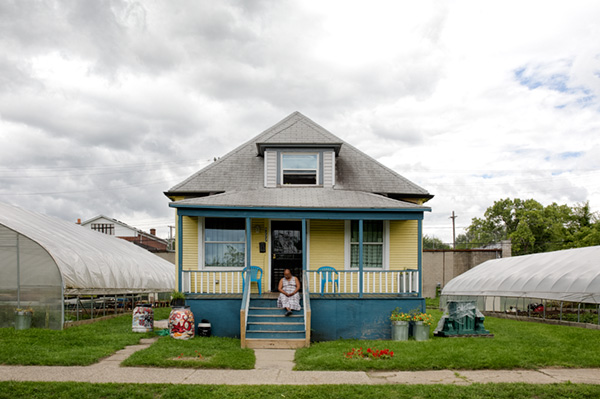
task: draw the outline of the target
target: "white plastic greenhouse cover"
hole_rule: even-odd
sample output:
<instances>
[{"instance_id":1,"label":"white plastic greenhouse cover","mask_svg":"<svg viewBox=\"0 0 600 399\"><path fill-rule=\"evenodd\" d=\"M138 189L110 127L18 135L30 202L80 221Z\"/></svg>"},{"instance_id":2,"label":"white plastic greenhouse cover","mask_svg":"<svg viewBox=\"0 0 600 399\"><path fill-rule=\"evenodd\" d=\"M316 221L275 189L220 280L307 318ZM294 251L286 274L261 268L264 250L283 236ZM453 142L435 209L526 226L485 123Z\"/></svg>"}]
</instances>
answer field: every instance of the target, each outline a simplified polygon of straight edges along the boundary
<instances>
[{"instance_id":1,"label":"white plastic greenhouse cover","mask_svg":"<svg viewBox=\"0 0 600 399\"><path fill-rule=\"evenodd\" d=\"M490 260L483 263L451 280L442 291L443 296L486 296L535 298L571 302L600 303L600 246L596 246Z\"/></svg>"},{"instance_id":2,"label":"white plastic greenhouse cover","mask_svg":"<svg viewBox=\"0 0 600 399\"><path fill-rule=\"evenodd\" d=\"M62 275L65 294L94 294L160 292L173 290L175 285L175 268L173 264L127 241L88 229L66 221L6 204L0 202L0 223L13 230L35 241L45 249L55 261Z\"/></svg>"}]
</instances>

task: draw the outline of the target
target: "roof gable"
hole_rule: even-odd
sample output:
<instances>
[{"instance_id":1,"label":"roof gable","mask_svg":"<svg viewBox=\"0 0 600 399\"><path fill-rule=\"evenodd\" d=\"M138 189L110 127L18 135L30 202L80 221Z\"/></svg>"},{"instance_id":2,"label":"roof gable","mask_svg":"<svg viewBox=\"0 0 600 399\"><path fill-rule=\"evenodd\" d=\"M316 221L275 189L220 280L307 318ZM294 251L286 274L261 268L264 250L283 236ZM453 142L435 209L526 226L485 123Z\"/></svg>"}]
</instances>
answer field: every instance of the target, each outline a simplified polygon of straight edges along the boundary
<instances>
[{"instance_id":1,"label":"roof gable","mask_svg":"<svg viewBox=\"0 0 600 399\"><path fill-rule=\"evenodd\" d=\"M182 195L190 196L233 191L264 190L264 159L260 156L256 145L272 143L280 146L286 143L295 144L341 145L339 155L336 159L336 168L335 189L358 191L428 199L432 197L427 191L383 165L371 157L342 140L299 112L295 112L281 121L170 189L165 194L169 196Z\"/></svg>"}]
</instances>

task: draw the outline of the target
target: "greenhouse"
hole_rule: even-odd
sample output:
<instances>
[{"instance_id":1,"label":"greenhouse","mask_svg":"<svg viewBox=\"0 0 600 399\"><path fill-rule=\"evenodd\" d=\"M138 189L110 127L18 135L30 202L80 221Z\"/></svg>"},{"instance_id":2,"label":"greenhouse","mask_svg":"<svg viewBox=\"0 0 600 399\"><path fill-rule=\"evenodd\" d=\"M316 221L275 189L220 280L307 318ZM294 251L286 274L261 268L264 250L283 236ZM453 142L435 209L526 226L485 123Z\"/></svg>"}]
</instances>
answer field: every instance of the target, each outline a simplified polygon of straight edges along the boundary
<instances>
[{"instance_id":1,"label":"greenhouse","mask_svg":"<svg viewBox=\"0 0 600 399\"><path fill-rule=\"evenodd\" d=\"M600 310L600 245L552 252L489 260L453 279L445 286L441 294L441 307L449 301L462 301L469 300L477 302L477 306L481 311L509 313L526 316L579 322L598 323L598 310Z\"/></svg>"},{"instance_id":2,"label":"greenhouse","mask_svg":"<svg viewBox=\"0 0 600 399\"><path fill-rule=\"evenodd\" d=\"M31 327L62 329L65 321L65 309L77 308L77 317L88 308L87 314L93 317L95 308L104 306L104 315L111 305L115 311L128 298L133 299L135 295L168 292L174 289L174 265L131 243L111 236L83 228L76 224L6 204L0 203L0 327L14 326L16 309L33 311Z\"/></svg>"}]
</instances>

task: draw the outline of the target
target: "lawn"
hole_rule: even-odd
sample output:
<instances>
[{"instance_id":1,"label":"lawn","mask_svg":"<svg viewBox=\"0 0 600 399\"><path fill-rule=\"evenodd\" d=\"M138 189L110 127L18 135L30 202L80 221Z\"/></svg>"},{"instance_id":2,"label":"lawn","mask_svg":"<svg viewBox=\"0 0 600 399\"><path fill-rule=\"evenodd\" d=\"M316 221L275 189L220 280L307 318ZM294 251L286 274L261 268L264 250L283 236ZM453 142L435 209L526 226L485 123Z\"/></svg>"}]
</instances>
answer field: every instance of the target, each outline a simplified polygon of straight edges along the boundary
<instances>
[{"instance_id":1,"label":"lawn","mask_svg":"<svg viewBox=\"0 0 600 399\"><path fill-rule=\"evenodd\" d=\"M187 341L175 340L169 337L162 337L149 348L136 352L122 363L123 366L166 367L191 368L210 368L215 369L219 368L234 369L254 369L255 360L253 349L241 349L239 339L216 337L196 337Z\"/></svg>"},{"instance_id":2,"label":"lawn","mask_svg":"<svg viewBox=\"0 0 600 399\"><path fill-rule=\"evenodd\" d=\"M381 341L341 340L327 342L313 343L310 348L299 349L296 353L296 370L424 370L447 369L535 369L543 367L578 367L583 368L600 367L600 330L590 330L579 328L502 319L488 317L485 321L486 328L494 334L494 338L433 338L425 342L407 341L403 342ZM343 354L356 347L383 349L387 348L394 351L393 359L378 360L346 359ZM435 316L434 327L443 313L429 308L427 311Z\"/></svg>"},{"instance_id":3,"label":"lawn","mask_svg":"<svg viewBox=\"0 0 600 399\"><path fill-rule=\"evenodd\" d=\"M77 326L60 331L41 329L32 329L16 331L12 328L0 328L0 364L39 365L62 365L66 366L79 365L89 365L95 363L104 358L129 345L137 344L141 338L154 337L155 333L132 333L131 328L132 315L124 315L110 319L98 321L91 324ZM170 310L169 308L156 309L155 319L167 318Z\"/></svg>"},{"instance_id":4,"label":"lawn","mask_svg":"<svg viewBox=\"0 0 600 399\"><path fill-rule=\"evenodd\" d=\"M22 397L45 399L50 398L99 398L178 399L206 397L211 399L228 398L260 399L281 398L291 399L300 398L384 398L440 398L453 399L488 398L511 399L596 398L600 396L600 385L564 384L541 385L529 384L475 384L468 386L442 385L326 385L306 386L272 385L250 386L225 386L154 384L107 384L73 383L7 382L0 382L0 399Z\"/></svg>"}]
</instances>

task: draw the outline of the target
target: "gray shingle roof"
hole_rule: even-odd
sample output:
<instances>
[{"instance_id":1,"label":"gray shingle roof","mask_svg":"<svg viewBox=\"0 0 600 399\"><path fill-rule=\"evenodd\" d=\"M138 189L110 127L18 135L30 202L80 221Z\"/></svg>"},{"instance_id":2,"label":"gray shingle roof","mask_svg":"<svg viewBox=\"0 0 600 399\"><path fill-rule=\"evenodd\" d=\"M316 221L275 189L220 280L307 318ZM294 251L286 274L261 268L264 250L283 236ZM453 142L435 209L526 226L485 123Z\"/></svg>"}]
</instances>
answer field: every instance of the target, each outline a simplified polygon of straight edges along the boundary
<instances>
[{"instance_id":1,"label":"gray shingle roof","mask_svg":"<svg viewBox=\"0 0 600 399\"><path fill-rule=\"evenodd\" d=\"M367 209L392 209L407 208L424 210L429 208L406 202L392 199L376 194L357 191L339 190L313 187L293 188L276 188L245 191L235 191L208 196L177 201L176 204L181 205L212 206L259 207L293 208L291 207L310 208L318 208L339 209L344 208Z\"/></svg>"},{"instance_id":2,"label":"gray shingle roof","mask_svg":"<svg viewBox=\"0 0 600 399\"><path fill-rule=\"evenodd\" d=\"M269 201L274 197L275 189L264 189L264 158L258 156L257 143L294 143L343 144L336 160L336 182L334 190L324 190L323 194L342 189L345 196L349 196L351 191L361 192L358 196L366 193L389 194L401 198L402 196L427 199L432 197L427 191L398 174L334 135L299 112L295 112L278 123L170 189L166 194L170 196L179 194L189 196L195 193L222 192L250 192L257 201ZM296 189L288 188L276 189L288 192L282 195L282 200L288 199ZM308 194L314 190L302 188L301 192L317 201L316 195L323 200L319 194ZM376 196L370 196L370 200L379 203L391 201L397 201L381 196L377 196L382 202L375 201ZM237 196L233 193L229 197L231 201L238 201ZM200 201L213 201L209 197L196 199Z\"/></svg>"}]
</instances>

